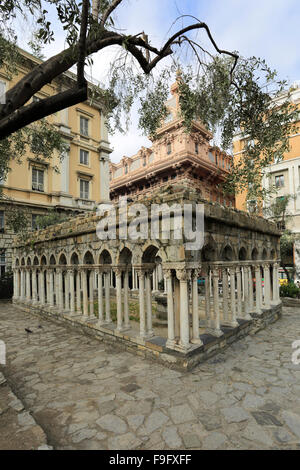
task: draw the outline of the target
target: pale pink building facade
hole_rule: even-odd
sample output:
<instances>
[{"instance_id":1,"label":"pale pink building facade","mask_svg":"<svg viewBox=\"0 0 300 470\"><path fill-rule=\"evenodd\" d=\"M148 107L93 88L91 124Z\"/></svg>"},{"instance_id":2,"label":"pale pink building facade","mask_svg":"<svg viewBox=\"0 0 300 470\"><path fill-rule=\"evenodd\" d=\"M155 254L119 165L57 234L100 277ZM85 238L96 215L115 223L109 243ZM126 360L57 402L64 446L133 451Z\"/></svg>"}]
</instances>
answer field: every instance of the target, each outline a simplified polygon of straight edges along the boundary
<instances>
[{"instance_id":1,"label":"pale pink building facade","mask_svg":"<svg viewBox=\"0 0 300 470\"><path fill-rule=\"evenodd\" d=\"M153 145L149 148L142 147L137 154L130 157L124 156L118 164L110 163L110 198L115 201L121 196L126 196L135 199L145 196L163 185L182 184L188 187L197 188L202 197L208 201L217 202L225 206L235 207L235 199L233 195L223 194L222 184L231 168L233 158L216 147L209 146L213 135L199 122L193 122L191 133L187 133L178 112L179 106L178 86L176 82L171 88L172 98L166 102L169 114L157 132L157 137L152 141Z\"/></svg>"}]
</instances>

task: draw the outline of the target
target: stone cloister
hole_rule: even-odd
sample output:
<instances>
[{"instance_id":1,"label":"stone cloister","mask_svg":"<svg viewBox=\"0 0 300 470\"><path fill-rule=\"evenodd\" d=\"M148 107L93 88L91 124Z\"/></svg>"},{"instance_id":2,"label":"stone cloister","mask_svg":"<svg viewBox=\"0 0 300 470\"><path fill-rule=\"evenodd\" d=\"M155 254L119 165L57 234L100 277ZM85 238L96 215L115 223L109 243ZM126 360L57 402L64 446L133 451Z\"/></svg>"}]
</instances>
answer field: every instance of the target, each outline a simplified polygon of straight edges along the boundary
<instances>
[{"instance_id":1,"label":"stone cloister","mask_svg":"<svg viewBox=\"0 0 300 470\"><path fill-rule=\"evenodd\" d=\"M237 339L247 334L254 328L262 328L279 317L281 310L278 278L280 233L274 224L264 219L201 200L196 192L179 187L161 193L143 201L150 212L151 203L190 204L193 221L196 204L204 204L204 243L202 249L189 251L185 249L184 240L174 237L175 215L171 221L171 238L165 240L161 222L158 239L149 239L119 240L117 226L117 239L101 241L97 235L97 224L101 218L94 213L29 234L27 238L16 237L13 256L14 286L13 301L17 307L63 322L148 357L152 357L177 367L188 368L210 356ZM163 326L156 327L153 309L155 304L153 294L162 278L167 302L166 320ZM139 313L135 319L131 319L130 308L134 292ZM116 319L112 318L112 301L116 306ZM203 288L198 282L199 278L203 280Z\"/></svg>"}]
</instances>

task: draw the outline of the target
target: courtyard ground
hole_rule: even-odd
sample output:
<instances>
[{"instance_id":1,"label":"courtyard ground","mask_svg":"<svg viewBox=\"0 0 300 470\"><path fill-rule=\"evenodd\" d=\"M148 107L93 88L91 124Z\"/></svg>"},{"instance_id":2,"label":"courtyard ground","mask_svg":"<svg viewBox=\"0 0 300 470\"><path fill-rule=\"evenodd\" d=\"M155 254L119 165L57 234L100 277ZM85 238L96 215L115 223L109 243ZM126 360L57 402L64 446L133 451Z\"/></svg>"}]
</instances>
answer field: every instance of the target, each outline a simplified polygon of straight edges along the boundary
<instances>
[{"instance_id":1,"label":"courtyard ground","mask_svg":"<svg viewBox=\"0 0 300 470\"><path fill-rule=\"evenodd\" d=\"M187 373L174 371L153 362L147 361L62 326L18 310L9 302L0 304L0 340L5 341L7 349L7 365L0 367L9 385L26 408L21 413L28 411L47 436L47 444L58 449L300 449L300 366L292 363L292 342L300 339L300 308L283 307L283 319L259 333L233 344L229 349ZM8 438L18 444L18 435L11 432ZM0 446L4 435L6 427L0 426ZM0 387L0 392L8 385L4 383ZM33 333L27 333L24 328L29 328ZM10 448L14 448L14 443L10 441Z\"/></svg>"}]
</instances>

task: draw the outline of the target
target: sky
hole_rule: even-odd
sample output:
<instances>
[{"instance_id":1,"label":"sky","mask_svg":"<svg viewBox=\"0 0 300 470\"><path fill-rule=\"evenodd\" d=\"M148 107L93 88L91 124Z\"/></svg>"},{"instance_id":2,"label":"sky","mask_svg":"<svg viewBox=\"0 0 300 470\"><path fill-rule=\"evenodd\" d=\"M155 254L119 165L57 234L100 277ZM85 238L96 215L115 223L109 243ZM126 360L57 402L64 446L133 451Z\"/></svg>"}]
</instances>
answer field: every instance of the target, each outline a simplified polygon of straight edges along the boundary
<instances>
[{"instance_id":1,"label":"sky","mask_svg":"<svg viewBox=\"0 0 300 470\"><path fill-rule=\"evenodd\" d=\"M236 50L245 57L257 56L265 59L269 66L276 69L281 79L286 79L292 83L300 78L300 0L126 0L116 9L115 20L116 26L126 30L130 34L136 34L145 31L149 36L151 44L161 46L168 36L174 29L169 30L175 19L181 15L192 15L207 23L219 47L232 51ZM114 150L110 157L113 162L118 162L124 155L130 156L136 153L142 145L148 146L152 143L145 137L137 127L138 116L136 108L132 114L132 124L126 136L117 134L110 136L111 145ZM111 61L115 56L116 51L111 48L101 53L93 54L94 64L92 68L87 67L87 73L103 83ZM45 49L45 55L49 56L64 48L63 35L58 30L55 43ZM203 31L198 40L205 46L210 45Z\"/></svg>"}]
</instances>

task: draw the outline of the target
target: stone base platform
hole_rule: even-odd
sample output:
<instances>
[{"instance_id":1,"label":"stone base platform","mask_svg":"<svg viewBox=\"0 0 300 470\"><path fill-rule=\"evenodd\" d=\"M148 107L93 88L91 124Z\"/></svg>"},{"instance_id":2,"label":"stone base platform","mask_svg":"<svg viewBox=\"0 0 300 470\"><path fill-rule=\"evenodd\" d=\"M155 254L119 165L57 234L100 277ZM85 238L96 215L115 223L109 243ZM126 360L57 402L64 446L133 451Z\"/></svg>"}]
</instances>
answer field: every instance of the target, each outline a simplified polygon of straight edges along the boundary
<instances>
[{"instance_id":1,"label":"stone base platform","mask_svg":"<svg viewBox=\"0 0 300 470\"><path fill-rule=\"evenodd\" d=\"M154 360L170 368L183 371L191 370L194 367L221 352L236 341L248 335L254 334L276 321L281 317L282 309L282 303L272 306L271 309L265 310L259 315L256 313L250 313L252 320L246 320L238 319L238 326L234 328L221 326L223 336L217 337L207 334L201 334L200 338L203 344L200 346L195 344L186 352L176 351L166 347L166 338L155 336L149 339L143 339L136 335L136 331L130 330L123 332L118 332L114 324L98 326L94 319L87 320L83 320L81 316L71 316L67 314L56 313L52 310L43 309L38 306L28 306L14 302L14 306L19 309L40 316L45 319L68 326L88 335L112 345L119 349L128 351L143 357L147 359Z\"/></svg>"}]
</instances>

